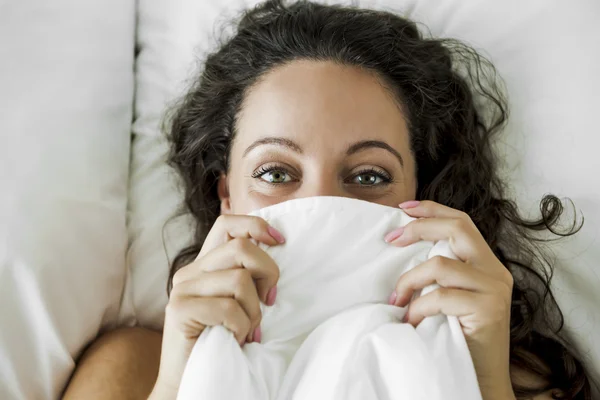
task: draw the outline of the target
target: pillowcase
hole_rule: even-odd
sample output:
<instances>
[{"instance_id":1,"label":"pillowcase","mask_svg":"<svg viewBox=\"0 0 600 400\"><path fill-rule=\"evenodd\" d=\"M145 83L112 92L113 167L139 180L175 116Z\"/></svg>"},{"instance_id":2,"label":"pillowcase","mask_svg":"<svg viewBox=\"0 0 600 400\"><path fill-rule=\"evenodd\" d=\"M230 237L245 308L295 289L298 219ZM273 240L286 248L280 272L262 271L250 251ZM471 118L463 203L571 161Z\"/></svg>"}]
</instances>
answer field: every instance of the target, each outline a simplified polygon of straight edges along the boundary
<instances>
[{"instance_id":1,"label":"pillowcase","mask_svg":"<svg viewBox=\"0 0 600 400\"><path fill-rule=\"evenodd\" d=\"M115 327L125 276L127 182L128 178L130 131L132 115L135 4L133 0L110 0L102 2L38 1L4 3L0 8L0 178L2 186L0 197L0 374L0 399L51 399L58 398L74 367L74 361L101 328Z\"/></svg>"},{"instance_id":2,"label":"pillowcase","mask_svg":"<svg viewBox=\"0 0 600 400\"><path fill-rule=\"evenodd\" d=\"M161 127L165 118L165 114L186 91L187 87L197 74L196 48L199 39L208 34L205 30L217 13L206 12L217 8L214 2L187 0L164 1L160 0L138 0L138 12L136 74L135 118L133 128L128 213L128 225L129 245L127 254L128 274L119 317L121 324L132 325L139 323L144 326L162 330L167 299L167 283L170 261L188 241L192 226L187 217L173 218L177 213L182 201L182 195L177 186L177 180L172 171L166 164L167 142Z\"/></svg>"},{"instance_id":3,"label":"pillowcase","mask_svg":"<svg viewBox=\"0 0 600 400\"><path fill-rule=\"evenodd\" d=\"M600 63L600 26L596 22L600 5L593 0L584 0L567 4L558 0L540 2L494 1L465 2L458 0L386 0L338 1L328 0L329 4L340 3L397 11L424 24L434 36L458 38L470 44L490 58L505 81L510 101L511 119L507 128L498 138L496 147L502 161L501 174L514 190L510 193L526 215L539 215L539 201L546 192L570 197L585 217L584 227L576 236L551 246L557 262L554 289L568 326L592 370L600 371L600 344L592 339L600 329L600 293L596 289L600 284L597 267L600 256L600 185L595 184L600 167L593 132L597 131L595 110L600 104L600 77L593 68ZM166 106L183 93L187 83L199 74L199 64L207 50L215 50L222 23L237 15L239 10L258 3L257 0L228 0L220 2L141 0L138 32L140 51L137 67L139 88L136 103L139 112L136 119L130 208L131 212L128 295L139 324L161 327L167 298L165 289L170 261L189 238L184 221L169 223L172 228L184 233L180 236L167 234L166 253L161 238L163 226L182 198L167 167L163 163L167 147L158 125Z\"/></svg>"}]
</instances>

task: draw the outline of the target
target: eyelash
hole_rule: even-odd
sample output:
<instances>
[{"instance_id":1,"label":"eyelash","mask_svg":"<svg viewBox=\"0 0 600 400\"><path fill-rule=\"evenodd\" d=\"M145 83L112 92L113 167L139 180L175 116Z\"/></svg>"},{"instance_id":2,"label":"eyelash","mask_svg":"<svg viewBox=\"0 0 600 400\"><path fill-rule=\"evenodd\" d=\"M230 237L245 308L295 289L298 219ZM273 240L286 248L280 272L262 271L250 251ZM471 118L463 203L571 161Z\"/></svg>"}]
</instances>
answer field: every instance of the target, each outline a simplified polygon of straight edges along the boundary
<instances>
[{"instance_id":1,"label":"eyelash","mask_svg":"<svg viewBox=\"0 0 600 400\"><path fill-rule=\"evenodd\" d=\"M355 185L370 189L388 185L394 182L393 178L385 172L375 168L371 167L360 170L352 175L351 179L353 179L360 175L367 174L371 174L381 178L383 182L377 185L363 185L355 184ZM285 172L286 174L291 175L288 169L284 167L276 165L272 165L268 166L262 166L251 175L253 179L259 179L263 182L269 185L274 186L281 185L287 183L291 183L293 182L275 183L269 182L261 179L263 175L270 172L275 171Z\"/></svg>"},{"instance_id":2,"label":"eyelash","mask_svg":"<svg viewBox=\"0 0 600 400\"><path fill-rule=\"evenodd\" d=\"M252 174L252 178L259 179L263 182L269 185L274 186L281 185L287 183L291 183L293 182L278 183L274 183L266 181L261 179L261 176L265 175L267 173L275 171L285 172L286 174L291 175L288 169L284 167L276 165L272 165L268 166L262 166Z\"/></svg>"},{"instance_id":3,"label":"eyelash","mask_svg":"<svg viewBox=\"0 0 600 400\"><path fill-rule=\"evenodd\" d=\"M351 179L353 179L360 175L368 174L373 175L382 179L381 183L377 185L364 185L354 184L360 186L367 188L375 188L388 185L393 183L393 178L387 173L381 170L371 167L367 168L358 171L352 175Z\"/></svg>"}]
</instances>

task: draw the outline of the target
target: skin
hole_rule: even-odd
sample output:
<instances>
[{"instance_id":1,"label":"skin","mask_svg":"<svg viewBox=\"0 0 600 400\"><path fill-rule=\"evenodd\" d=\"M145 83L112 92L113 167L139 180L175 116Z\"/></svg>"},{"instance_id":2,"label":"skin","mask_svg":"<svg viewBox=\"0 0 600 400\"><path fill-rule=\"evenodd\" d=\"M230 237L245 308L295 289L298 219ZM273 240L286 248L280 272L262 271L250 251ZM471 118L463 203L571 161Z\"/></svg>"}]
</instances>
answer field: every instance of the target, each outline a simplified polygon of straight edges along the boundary
<instances>
[{"instance_id":1,"label":"skin","mask_svg":"<svg viewBox=\"0 0 600 400\"><path fill-rule=\"evenodd\" d=\"M391 305L408 306L408 323L416 326L427 316L441 313L458 316L470 349L484 400L513 398L509 360L509 335L512 276L496 258L467 214L430 201L412 202L416 193L415 163L409 144L409 133L401 108L391 93L374 74L359 69L326 62L296 61L269 72L248 93L238 120L237 135L232 147L230 170L220 178L218 187L222 214L211 230L196 260L175 273L173 290L166 311L159 371L153 370L137 381L137 387L152 388L151 399L175 399L184 367L195 341L205 327L222 324L232 331L240 344L250 341L261 342L259 301L271 306L276 300L276 286L280 271L271 258L248 239L253 239L274 247L286 239L261 219L244 215L253 210L291 199L313 196L340 196L360 199L394 207L400 206L411 216L422 217L385 237L392 246L405 246L420 240L448 240L459 261L436 256L402 276L390 298ZM145 354L117 355L107 345L94 352L105 355L93 364L99 366L102 360L115 359L114 368L105 367L113 396L124 396L131 383L119 377L119 370L158 356L157 333L150 333ZM413 292L435 282L443 287L408 304ZM77 385L82 395L93 384L77 371L70 388ZM519 374L519 381L537 385L535 377ZM536 400L551 399L548 394Z\"/></svg>"},{"instance_id":2,"label":"skin","mask_svg":"<svg viewBox=\"0 0 600 400\"><path fill-rule=\"evenodd\" d=\"M343 67L330 63L299 61L273 71L250 91L244 103L237 128L238 134L232 148L230 171L226 180L221 180L222 213L242 214L289 199L313 196L338 196L355 198L395 207L403 201L415 199L417 185L415 161L410 149L408 128L397 103L390 93L373 74L349 67ZM360 185L356 172L372 169L386 173L394 180L393 184ZM251 175L262 166L267 167L277 166L280 172L287 172L286 184L270 185L266 182L273 179L273 173L267 174L261 179L255 179ZM377 141L390 147L392 151L376 147L366 147L350 155L346 152L354 145L367 141ZM286 142L280 144L263 144L246 150L258 141L268 138L278 138ZM403 166L393 152L397 152L403 160ZM364 174L362 178L374 178Z\"/></svg>"}]
</instances>

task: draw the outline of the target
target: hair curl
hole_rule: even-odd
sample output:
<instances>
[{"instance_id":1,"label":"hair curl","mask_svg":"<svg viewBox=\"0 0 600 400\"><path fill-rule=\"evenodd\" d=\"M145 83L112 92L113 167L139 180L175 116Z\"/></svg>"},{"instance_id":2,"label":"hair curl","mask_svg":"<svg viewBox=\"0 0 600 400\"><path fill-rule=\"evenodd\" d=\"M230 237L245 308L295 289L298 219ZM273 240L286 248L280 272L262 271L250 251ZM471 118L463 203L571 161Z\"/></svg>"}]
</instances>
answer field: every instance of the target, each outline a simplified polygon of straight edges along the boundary
<instances>
[{"instance_id":1,"label":"hair curl","mask_svg":"<svg viewBox=\"0 0 600 400\"><path fill-rule=\"evenodd\" d=\"M405 111L411 138L411 146L417 165L417 199L428 199L467 212L497 257L513 274L515 282L512 296L510 360L512 366L536 374L544 384L534 388L514 385L514 392L520 400L554 389L561 390L553 395L555 399L591 399L590 383L583 365L564 337L563 316L550 289L553 267L537 246L544 240L536 233L547 230L558 236L569 236L579 231L575 221L565 233L556 230L564 207L557 197L547 193L540 202L540 219L528 220L520 216L514 202L504 197L506 186L496 173L497 161L492 150L492 137L504 126L507 119L507 104L494 68L490 62L470 47L456 40L424 37L412 21L391 13L347 7L319 5L305 0L287 4L281 0L271 0L245 12L234 35L206 59L203 71L172 117L170 131L171 150L169 161L180 175L184 191L186 211L192 214L196 223L193 244L180 251L173 261L169 282L170 289L173 274L196 257L220 210L217 183L220 174L228 170L228 156L236 128L236 119L247 91L263 75L274 68L297 59L331 61L372 71L396 94Z\"/></svg>"}]
</instances>

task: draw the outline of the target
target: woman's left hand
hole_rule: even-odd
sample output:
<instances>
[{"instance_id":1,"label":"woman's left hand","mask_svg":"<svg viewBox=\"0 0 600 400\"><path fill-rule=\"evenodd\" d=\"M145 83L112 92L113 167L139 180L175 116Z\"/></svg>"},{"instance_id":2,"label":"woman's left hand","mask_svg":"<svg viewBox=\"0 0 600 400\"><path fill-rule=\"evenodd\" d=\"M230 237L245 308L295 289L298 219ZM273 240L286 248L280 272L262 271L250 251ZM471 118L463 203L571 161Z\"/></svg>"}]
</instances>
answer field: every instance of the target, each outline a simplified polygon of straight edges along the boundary
<instances>
[{"instance_id":1,"label":"woman's left hand","mask_svg":"<svg viewBox=\"0 0 600 400\"><path fill-rule=\"evenodd\" d=\"M406 246L421 240L431 241L446 240L459 261L437 255L402 275L397 282L396 289L390 297L390 303L404 308L409 302L414 292L436 282L441 287L412 301L408 308L405 321L416 327L426 317L441 313L458 317L471 354L484 400L493 399L514 399L509 370L511 296L514 278L494 254L469 216L465 213L432 201L404 202L400 206L408 215L418 218L405 226L388 234L385 240L396 246Z\"/></svg>"}]
</instances>

